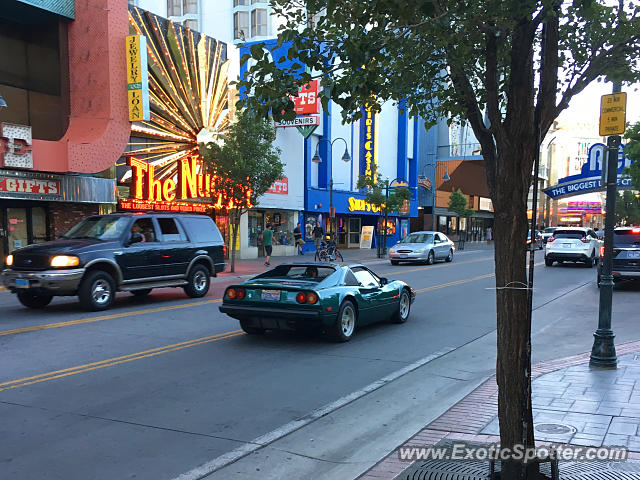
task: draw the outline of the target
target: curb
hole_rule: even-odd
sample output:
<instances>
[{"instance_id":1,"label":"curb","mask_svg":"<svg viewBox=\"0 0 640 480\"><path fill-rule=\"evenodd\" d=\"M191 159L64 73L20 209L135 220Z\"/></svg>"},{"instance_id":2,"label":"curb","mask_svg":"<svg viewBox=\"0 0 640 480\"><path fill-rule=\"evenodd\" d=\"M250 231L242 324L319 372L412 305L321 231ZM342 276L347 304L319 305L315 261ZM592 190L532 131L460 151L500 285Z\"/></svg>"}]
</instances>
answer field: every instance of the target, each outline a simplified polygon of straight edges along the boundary
<instances>
[{"instance_id":1,"label":"curb","mask_svg":"<svg viewBox=\"0 0 640 480\"><path fill-rule=\"evenodd\" d=\"M357 480L391 480L395 478L416 462L400 461L397 452L398 448L419 445L433 445L446 438L452 440L487 443L499 442L499 436L482 434L480 433L486 424L497 415L497 386L494 374L478 387L444 413L397 447L389 453L370 469L357 477ZM589 361L590 352L538 363L532 366L531 376L533 380L548 373L568 367L583 364ZM616 346L616 355L622 355L640 352L640 341L635 341ZM629 451L629 460L640 460L640 453ZM549 442L538 442L541 444Z\"/></svg>"}]
</instances>

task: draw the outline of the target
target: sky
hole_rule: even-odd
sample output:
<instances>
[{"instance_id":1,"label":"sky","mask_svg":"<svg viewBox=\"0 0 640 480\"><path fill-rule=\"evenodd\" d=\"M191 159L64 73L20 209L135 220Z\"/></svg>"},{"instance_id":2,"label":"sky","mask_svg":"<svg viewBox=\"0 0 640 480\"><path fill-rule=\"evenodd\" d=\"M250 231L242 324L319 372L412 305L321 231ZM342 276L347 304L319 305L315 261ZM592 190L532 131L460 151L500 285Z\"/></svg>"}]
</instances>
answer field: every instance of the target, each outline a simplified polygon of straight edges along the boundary
<instances>
[{"instance_id":1,"label":"sky","mask_svg":"<svg viewBox=\"0 0 640 480\"><path fill-rule=\"evenodd\" d=\"M583 118L591 117L597 122L600 112L600 96L612 93L612 83L608 82L593 82L584 90L580 94L573 98L568 109L567 113L578 118ZM640 121L640 84L635 84L630 86L623 86L622 91L627 93L627 100L626 121L633 123Z\"/></svg>"}]
</instances>

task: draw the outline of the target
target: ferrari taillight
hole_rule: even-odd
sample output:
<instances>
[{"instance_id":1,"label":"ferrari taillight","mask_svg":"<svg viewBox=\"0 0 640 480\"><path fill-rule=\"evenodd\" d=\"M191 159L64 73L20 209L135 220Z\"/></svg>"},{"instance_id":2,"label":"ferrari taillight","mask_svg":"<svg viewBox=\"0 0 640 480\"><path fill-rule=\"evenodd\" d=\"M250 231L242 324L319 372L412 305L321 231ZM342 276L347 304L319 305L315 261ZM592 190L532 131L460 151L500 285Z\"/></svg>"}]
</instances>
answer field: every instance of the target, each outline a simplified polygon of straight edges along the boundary
<instances>
[{"instance_id":1,"label":"ferrari taillight","mask_svg":"<svg viewBox=\"0 0 640 480\"><path fill-rule=\"evenodd\" d=\"M245 289L241 288L240 288L236 290L236 299L241 300L245 298L246 294L246 293Z\"/></svg>"},{"instance_id":2,"label":"ferrari taillight","mask_svg":"<svg viewBox=\"0 0 640 480\"><path fill-rule=\"evenodd\" d=\"M302 304L304 304L307 300L307 295L303 292L299 292L298 294L297 292L296 299L297 303Z\"/></svg>"},{"instance_id":3,"label":"ferrari taillight","mask_svg":"<svg viewBox=\"0 0 640 480\"><path fill-rule=\"evenodd\" d=\"M233 288L228 288L225 293L225 296L230 299L236 299L237 295L237 291Z\"/></svg>"},{"instance_id":4,"label":"ferrari taillight","mask_svg":"<svg viewBox=\"0 0 640 480\"><path fill-rule=\"evenodd\" d=\"M318 302L318 297L316 293L310 292L312 293L307 294L306 298L306 302L310 304L314 304Z\"/></svg>"}]
</instances>

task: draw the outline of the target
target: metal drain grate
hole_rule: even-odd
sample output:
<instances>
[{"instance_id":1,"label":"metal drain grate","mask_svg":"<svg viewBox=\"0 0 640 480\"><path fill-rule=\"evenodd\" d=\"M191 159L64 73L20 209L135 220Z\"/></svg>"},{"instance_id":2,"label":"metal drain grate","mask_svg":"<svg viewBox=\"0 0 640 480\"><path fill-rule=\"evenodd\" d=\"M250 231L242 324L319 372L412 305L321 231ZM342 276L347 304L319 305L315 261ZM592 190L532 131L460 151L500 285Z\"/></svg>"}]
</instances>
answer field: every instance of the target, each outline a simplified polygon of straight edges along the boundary
<instances>
[{"instance_id":1,"label":"metal drain grate","mask_svg":"<svg viewBox=\"0 0 640 480\"><path fill-rule=\"evenodd\" d=\"M568 425L553 423L542 423L534 425L534 430L538 432L543 433L555 435L561 435L569 433L573 433L577 430L573 427Z\"/></svg>"},{"instance_id":2,"label":"metal drain grate","mask_svg":"<svg viewBox=\"0 0 640 480\"><path fill-rule=\"evenodd\" d=\"M453 461L432 460L416 463L400 474L396 479L407 480L489 480L489 462L467 461ZM594 461L577 463L559 462L560 480L640 480L640 464L636 462L607 462ZM550 477L550 464L541 464L540 472ZM499 463L496 463L496 470L499 470Z\"/></svg>"}]
</instances>

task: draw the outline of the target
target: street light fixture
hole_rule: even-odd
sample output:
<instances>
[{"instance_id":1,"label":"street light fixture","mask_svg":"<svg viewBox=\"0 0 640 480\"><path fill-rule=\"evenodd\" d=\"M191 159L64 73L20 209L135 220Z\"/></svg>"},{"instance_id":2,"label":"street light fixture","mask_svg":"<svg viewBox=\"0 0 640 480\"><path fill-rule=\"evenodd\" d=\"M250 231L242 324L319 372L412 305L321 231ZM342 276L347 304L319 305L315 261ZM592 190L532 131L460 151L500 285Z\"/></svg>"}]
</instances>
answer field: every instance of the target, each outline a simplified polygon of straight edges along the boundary
<instances>
[{"instance_id":1,"label":"street light fixture","mask_svg":"<svg viewBox=\"0 0 640 480\"><path fill-rule=\"evenodd\" d=\"M330 173L330 177L329 188L330 192L329 207L329 215L330 221L329 225L330 231L330 236L331 240L334 240L333 231L333 218L335 217L333 205L333 187L332 148L334 143L338 140L342 140L345 144L345 150L342 157L342 160L347 163L351 161L351 157L348 151L348 145L346 140L341 137L337 137L332 142L327 139L321 138L317 142L314 156L312 158L312 162L318 164L322 162L322 160L318 152L320 144L322 141L329 143Z\"/></svg>"}]
</instances>

